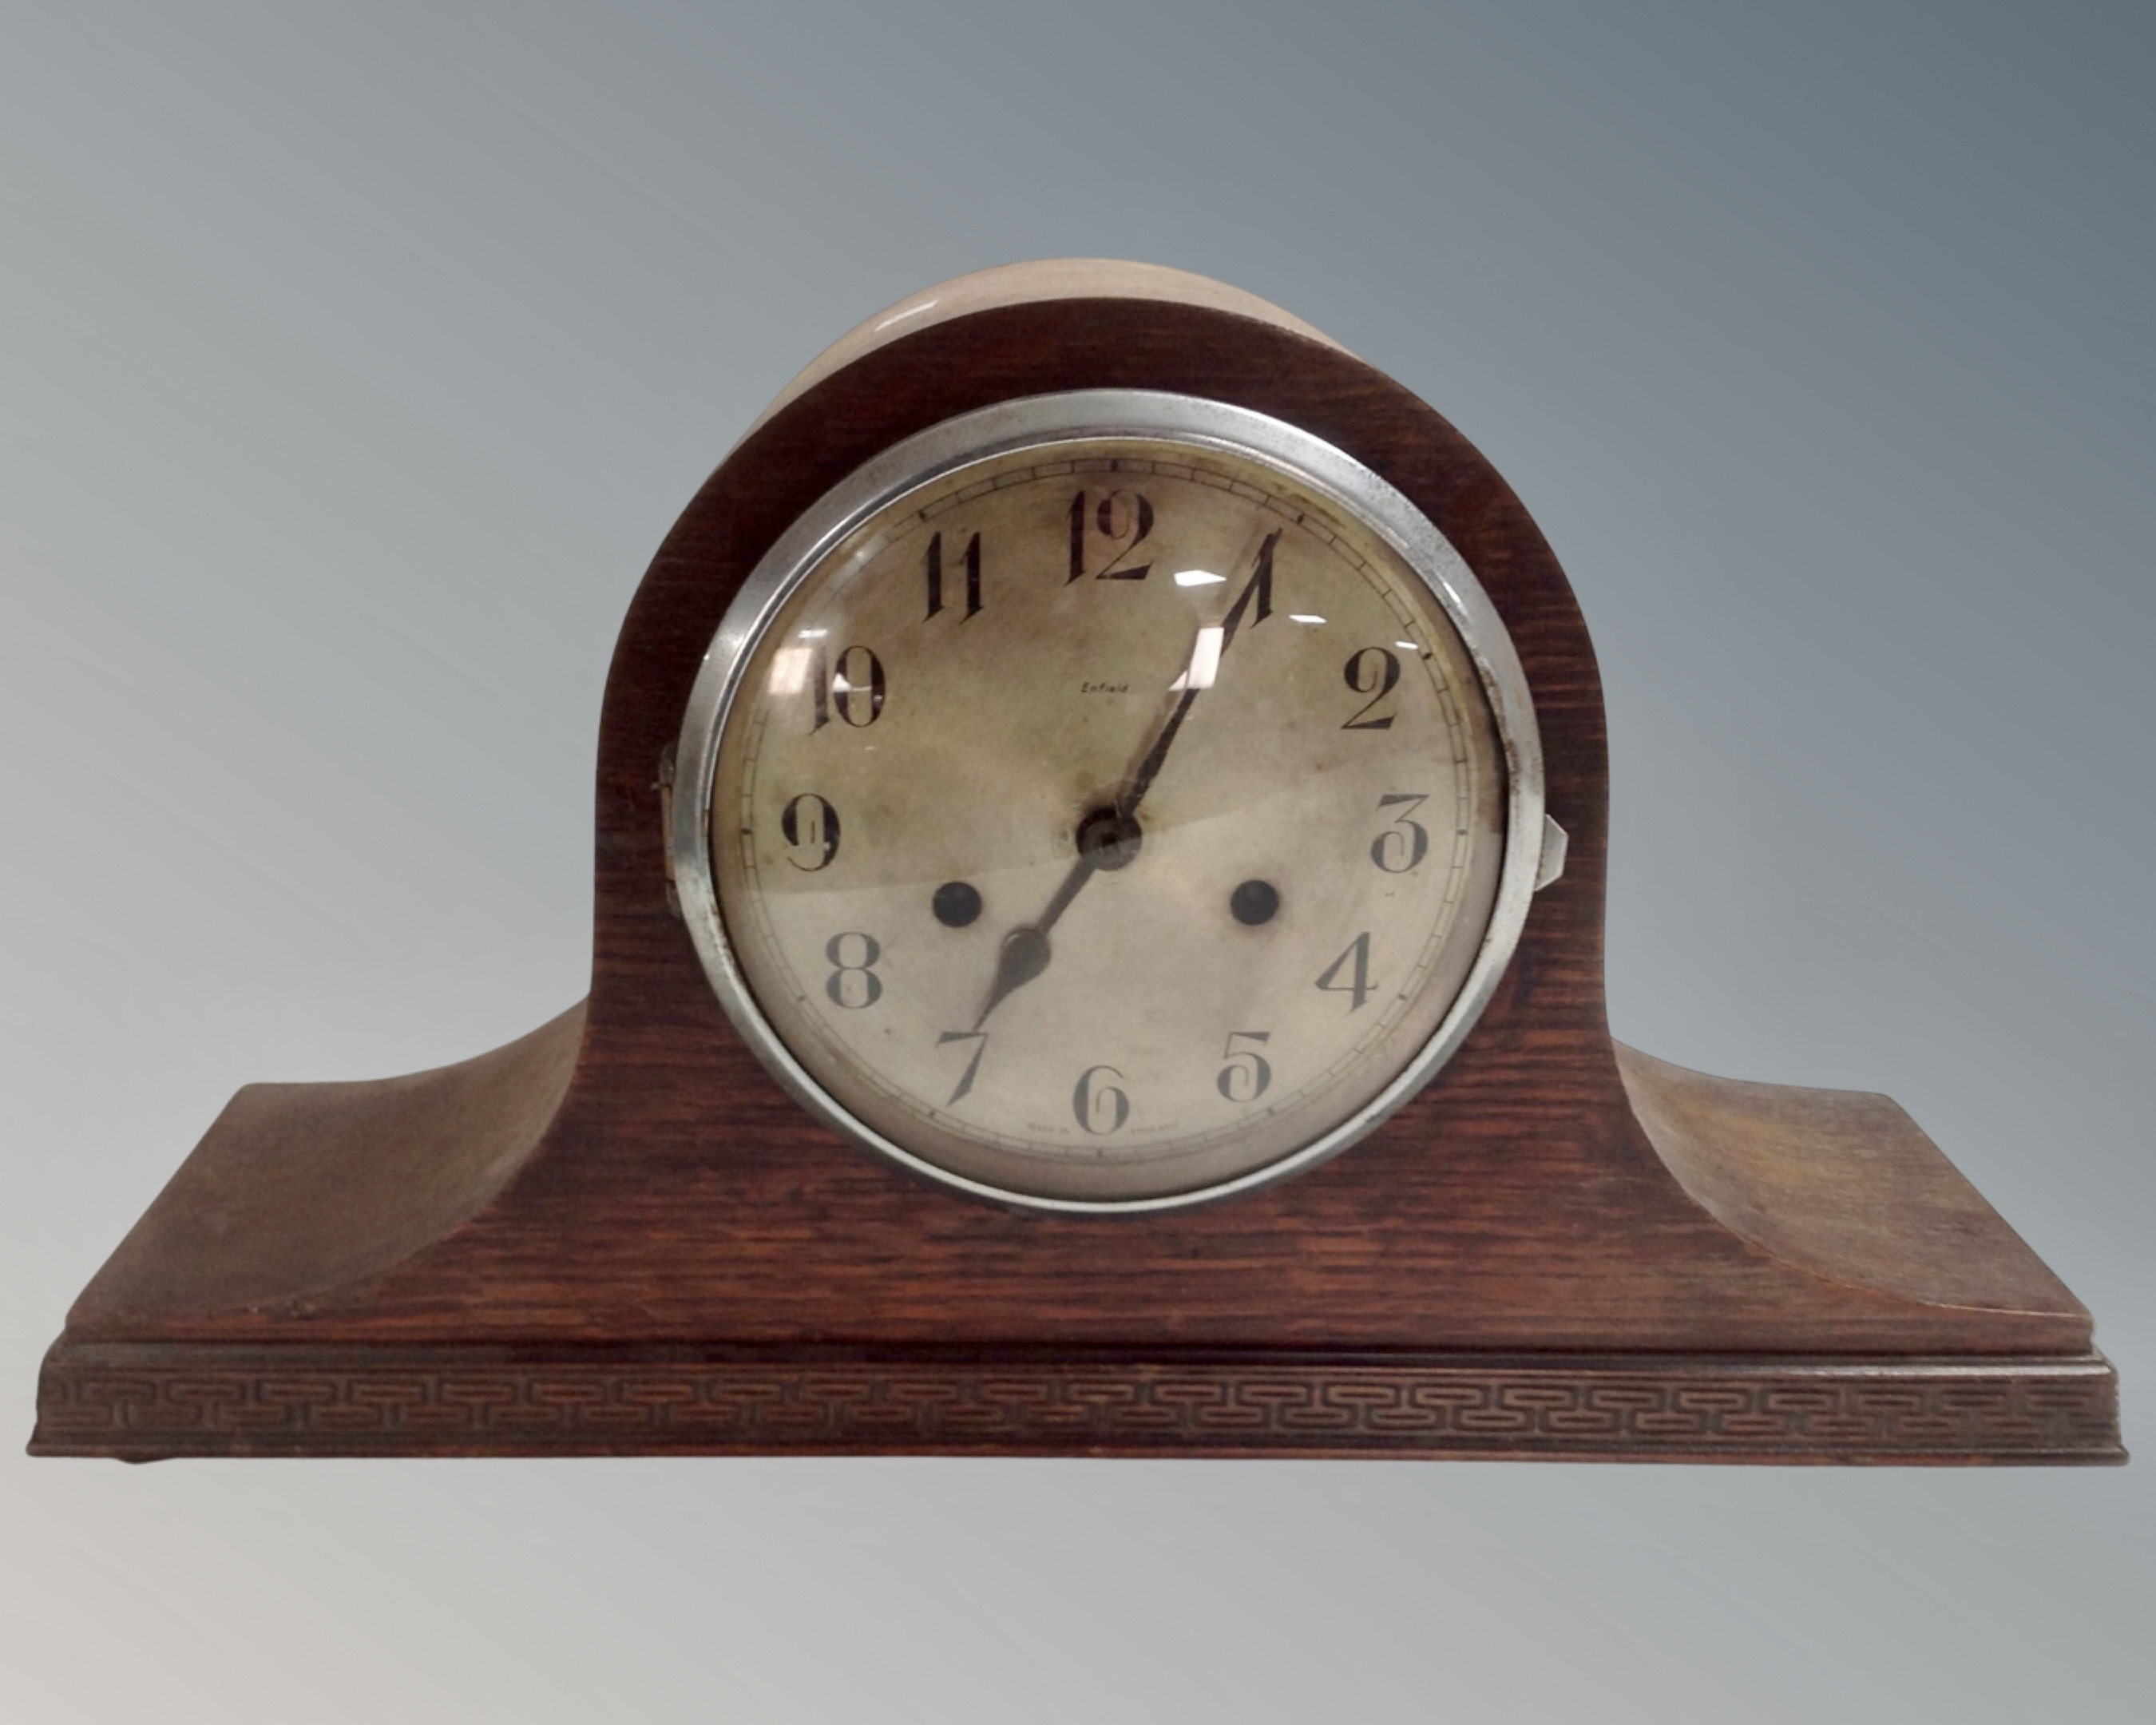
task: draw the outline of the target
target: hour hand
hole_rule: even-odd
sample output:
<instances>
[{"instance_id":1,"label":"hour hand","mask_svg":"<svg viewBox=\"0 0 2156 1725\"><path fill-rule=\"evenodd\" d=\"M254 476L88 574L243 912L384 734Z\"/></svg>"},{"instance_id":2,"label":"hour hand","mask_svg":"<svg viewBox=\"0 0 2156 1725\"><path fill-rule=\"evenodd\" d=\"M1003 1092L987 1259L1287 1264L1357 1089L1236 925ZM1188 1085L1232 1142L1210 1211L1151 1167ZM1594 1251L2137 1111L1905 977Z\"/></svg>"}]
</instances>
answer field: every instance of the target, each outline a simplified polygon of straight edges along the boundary
<instances>
[{"instance_id":1,"label":"hour hand","mask_svg":"<svg viewBox=\"0 0 2156 1725\"><path fill-rule=\"evenodd\" d=\"M1004 937L999 951L997 969L986 1000L973 1027L978 1031L998 1004L1011 993L1037 978L1047 968L1052 954L1047 934L1039 925L1024 925L1011 930Z\"/></svg>"},{"instance_id":2,"label":"hour hand","mask_svg":"<svg viewBox=\"0 0 2156 1725\"><path fill-rule=\"evenodd\" d=\"M978 1031L1004 999L1040 976L1048 967L1053 954L1049 938L1051 930L1099 865L1096 855L1088 850L1081 837L1081 854L1041 916L1033 923L1012 929L1004 938L988 994L973 1027Z\"/></svg>"}]
</instances>

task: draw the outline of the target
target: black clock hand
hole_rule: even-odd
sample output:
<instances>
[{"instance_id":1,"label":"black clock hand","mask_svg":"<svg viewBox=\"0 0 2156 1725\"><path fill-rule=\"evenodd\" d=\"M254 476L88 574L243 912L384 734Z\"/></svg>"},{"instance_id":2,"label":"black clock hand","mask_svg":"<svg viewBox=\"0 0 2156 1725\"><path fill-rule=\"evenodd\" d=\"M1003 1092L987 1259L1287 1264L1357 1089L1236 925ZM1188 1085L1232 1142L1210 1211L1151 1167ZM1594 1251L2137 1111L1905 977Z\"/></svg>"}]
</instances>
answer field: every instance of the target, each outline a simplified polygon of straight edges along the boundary
<instances>
[{"instance_id":1,"label":"black clock hand","mask_svg":"<svg viewBox=\"0 0 2156 1725\"><path fill-rule=\"evenodd\" d=\"M1123 866L1136 855L1141 837L1134 813L1163 766L1175 737L1200 692L1211 684L1219 663L1255 600L1257 622L1270 615L1272 557L1280 533L1267 536L1256 555L1252 578L1224 618L1210 663L1200 667L1209 629L1200 628L1188 661L1181 696L1112 805L1095 810L1081 821L1077 830L1078 859L1039 919L1014 929L1004 939L988 994L973 1027L978 1033L1001 1000L1045 973L1052 957L1049 933L1096 871Z\"/></svg>"},{"instance_id":2,"label":"black clock hand","mask_svg":"<svg viewBox=\"0 0 2156 1725\"><path fill-rule=\"evenodd\" d=\"M1200 629L1193 648L1179 700L1114 805L1118 818L1127 825L1165 761L1172 744L1201 691L1211 685L1220 661L1245 620L1245 616L1255 599L1257 611L1253 624L1270 616L1273 552L1281 535L1277 531L1265 538L1255 558L1252 577L1227 614L1218 632L1219 644L1209 664L1200 667L1208 630Z\"/></svg>"},{"instance_id":3,"label":"black clock hand","mask_svg":"<svg viewBox=\"0 0 2156 1725\"><path fill-rule=\"evenodd\" d=\"M1119 795L1115 806L1117 815L1124 821L1130 820L1166 758L1168 750L1200 690L1194 685L1186 688L1140 764Z\"/></svg>"},{"instance_id":4,"label":"black clock hand","mask_svg":"<svg viewBox=\"0 0 2156 1725\"><path fill-rule=\"evenodd\" d=\"M1097 869L1094 858L1081 847L1081 855L1039 919L1014 929L1004 937L989 993L973 1029L978 1032L998 1004L1012 992L1034 979L1045 970L1052 956L1048 937L1054 926Z\"/></svg>"},{"instance_id":5,"label":"black clock hand","mask_svg":"<svg viewBox=\"0 0 2156 1725\"><path fill-rule=\"evenodd\" d=\"M1140 765L1114 804L1095 810L1080 823L1077 831L1078 857L1041 915L1033 923L1012 929L1004 938L988 994L973 1027L977 1033L1003 999L1045 973L1053 955L1048 935L1092 875L1102 868L1118 869L1136 855L1139 837L1133 811L1157 773L1198 691L1187 688Z\"/></svg>"}]
</instances>

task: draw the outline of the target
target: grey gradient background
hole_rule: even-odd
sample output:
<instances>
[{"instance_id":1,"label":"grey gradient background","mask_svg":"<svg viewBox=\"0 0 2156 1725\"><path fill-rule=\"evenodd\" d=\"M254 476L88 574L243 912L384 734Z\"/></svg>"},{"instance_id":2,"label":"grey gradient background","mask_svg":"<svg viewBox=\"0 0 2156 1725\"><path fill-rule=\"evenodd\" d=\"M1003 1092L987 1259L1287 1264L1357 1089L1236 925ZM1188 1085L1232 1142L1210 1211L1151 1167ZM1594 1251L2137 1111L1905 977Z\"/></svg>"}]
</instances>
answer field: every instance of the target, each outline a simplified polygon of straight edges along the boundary
<instances>
[{"instance_id":1,"label":"grey gradient background","mask_svg":"<svg viewBox=\"0 0 2156 1725\"><path fill-rule=\"evenodd\" d=\"M654 546L707 471L790 372L862 316L937 278L1030 255L1122 254L1204 271L1276 299L1403 380L1464 429L1523 495L1571 573L1603 658L1614 762L1609 994L1620 1036L1713 1072L1893 1093L2092 1308L2124 1378L2129 1445L2156 1380L2150 1080L2156 1008L2151 786L2153 11L2143 3L1410 4L136 7L7 3L0 18L0 1386L26 1439L36 1363L72 1298L239 1083L404 1071L491 1048L578 998L588 968L590 775L601 683L619 619ZM2156 1716L2156 1501L2148 1470L1935 1472L1376 1465L764 1461L110 1466L0 1457L0 1716L25 1721L1442 1719L2138 1719Z\"/></svg>"}]
</instances>

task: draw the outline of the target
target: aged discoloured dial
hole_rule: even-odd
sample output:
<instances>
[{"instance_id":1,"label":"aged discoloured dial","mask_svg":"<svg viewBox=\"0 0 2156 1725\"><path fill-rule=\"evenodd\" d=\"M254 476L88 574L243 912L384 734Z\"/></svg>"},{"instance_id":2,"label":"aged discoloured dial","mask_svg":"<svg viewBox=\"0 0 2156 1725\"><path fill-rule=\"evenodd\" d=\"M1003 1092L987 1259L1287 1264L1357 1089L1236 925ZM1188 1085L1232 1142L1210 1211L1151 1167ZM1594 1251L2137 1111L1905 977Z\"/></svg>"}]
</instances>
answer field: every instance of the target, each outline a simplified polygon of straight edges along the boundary
<instances>
[{"instance_id":1,"label":"aged discoloured dial","mask_svg":"<svg viewBox=\"0 0 2156 1725\"><path fill-rule=\"evenodd\" d=\"M1433 585L1338 498L1254 453L1132 434L1046 442L961 463L870 511L793 573L742 660L708 781L708 855L725 940L757 1014L842 1122L944 1173L1021 1199L1116 1204L1170 1199L1246 1179L1353 1126L1433 1041L1484 946L1505 853L1507 764L1481 675Z\"/></svg>"}]
</instances>

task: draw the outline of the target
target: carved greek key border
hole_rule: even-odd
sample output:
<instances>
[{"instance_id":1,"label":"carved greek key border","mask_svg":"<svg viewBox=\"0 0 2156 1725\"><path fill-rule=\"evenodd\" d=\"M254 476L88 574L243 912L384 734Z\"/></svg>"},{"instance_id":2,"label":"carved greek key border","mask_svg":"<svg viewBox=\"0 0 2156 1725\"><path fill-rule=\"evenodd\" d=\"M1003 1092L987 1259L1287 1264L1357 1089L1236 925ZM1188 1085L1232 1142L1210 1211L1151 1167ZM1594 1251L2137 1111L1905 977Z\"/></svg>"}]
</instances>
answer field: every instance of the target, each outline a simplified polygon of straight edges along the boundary
<instances>
[{"instance_id":1,"label":"carved greek key border","mask_svg":"<svg viewBox=\"0 0 2156 1725\"><path fill-rule=\"evenodd\" d=\"M2100 1356L2048 1360L1722 1362L1654 1358L1491 1360L1467 1357L1351 1363L1289 1358L1201 1362L513 1358L485 1350L60 1344L47 1357L33 1453L162 1456L262 1454L493 1454L799 1451L1473 1455L1585 1459L2118 1461L2116 1374Z\"/></svg>"}]
</instances>

